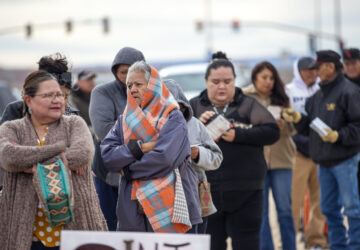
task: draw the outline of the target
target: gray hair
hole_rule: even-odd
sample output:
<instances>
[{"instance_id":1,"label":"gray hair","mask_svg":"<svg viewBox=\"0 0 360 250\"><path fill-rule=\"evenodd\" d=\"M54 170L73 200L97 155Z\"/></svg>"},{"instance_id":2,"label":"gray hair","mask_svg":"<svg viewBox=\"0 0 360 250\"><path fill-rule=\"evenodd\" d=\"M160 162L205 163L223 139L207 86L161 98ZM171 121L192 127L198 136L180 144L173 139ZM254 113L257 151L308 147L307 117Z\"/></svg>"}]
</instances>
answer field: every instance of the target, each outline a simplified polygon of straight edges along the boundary
<instances>
[{"instance_id":1,"label":"gray hair","mask_svg":"<svg viewBox=\"0 0 360 250\"><path fill-rule=\"evenodd\" d=\"M144 72L147 83L149 82L151 75L151 68L146 62L142 60L143 61L138 61L131 65L131 66L128 70L128 72L126 80L126 85L128 82L130 73L134 72L135 71L139 71Z\"/></svg>"}]
</instances>

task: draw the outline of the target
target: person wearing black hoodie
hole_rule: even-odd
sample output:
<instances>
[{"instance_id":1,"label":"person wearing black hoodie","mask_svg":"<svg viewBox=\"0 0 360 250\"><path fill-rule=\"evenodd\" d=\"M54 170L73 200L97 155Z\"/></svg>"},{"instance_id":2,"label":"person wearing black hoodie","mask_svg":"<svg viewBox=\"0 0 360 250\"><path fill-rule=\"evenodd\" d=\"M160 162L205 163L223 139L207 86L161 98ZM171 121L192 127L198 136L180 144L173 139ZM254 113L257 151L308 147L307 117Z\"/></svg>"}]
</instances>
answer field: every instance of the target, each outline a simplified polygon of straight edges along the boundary
<instances>
[{"instance_id":1,"label":"person wearing black hoodie","mask_svg":"<svg viewBox=\"0 0 360 250\"><path fill-rule=\"evenodd\" d=\"M91 93L89 112L91 123L96 137L94 141L95 145L95 155L92 165L92 169L96 176L94 177L96 189L99 197L100 204L110 231L115 231L117 226L116 207L118 192L119 178L119 174L109 172L105 166L101 157L100 148L100 142L103 140L114 125L117 119L123 112L126 105L127 96L126 87L126 80L128 69L134 62L138 61L145 60L144 56L139 50L129 47L123 47L116 55L112 64L111 70L115 78L114 81L96 86Z\"/></svg>"},{"instance_id":2,"label":"person wearing black hoodie","mask_svg":"<svg viewBox=\"0 0 360 250\"><path fill-rule=\"evenodd\" d=\"M223 161L218 169L207 173L208 180L212 186L211 192L214 204L218 212L209 216L207 233L211 234L211 250L226 249L226 240L229 235L232 239L232 249L260 249L260 229L262 220L263 200L263 192L267 167L264 156L263 146L273 144L279 139L280 133L279 127L270 112L252 97L244 95L240 88L235 87L235 72L233 64L227 59L225 54L219 52L213 55L213 60L206 69L205 77L207 89L198 96L190 100L190 104L194 112L194 116L207 125L215 115L222 115L230 121L233 127L223 132L217 143L223 154Z\"/></svg>"}]
</instances>

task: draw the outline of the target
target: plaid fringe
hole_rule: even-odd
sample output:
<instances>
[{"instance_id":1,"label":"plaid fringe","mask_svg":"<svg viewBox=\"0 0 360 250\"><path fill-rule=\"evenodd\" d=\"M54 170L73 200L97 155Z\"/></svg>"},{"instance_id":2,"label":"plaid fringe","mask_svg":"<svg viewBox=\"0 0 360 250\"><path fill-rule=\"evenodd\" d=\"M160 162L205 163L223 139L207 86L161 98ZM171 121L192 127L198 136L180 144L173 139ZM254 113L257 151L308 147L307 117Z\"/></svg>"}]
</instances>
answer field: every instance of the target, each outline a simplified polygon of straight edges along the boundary
<instances>
[{"instance_id":1,"label":"plaid fringe","mask_svg":"<svg viewBox=\"0 0 360 250\"><path fill-rule=\"evenodd\" d=\"M192 226L190 221L188 208L187 203L184 192L180 174L179 169L175 169L176 180L175 183L175 193L174 210L171 222L174 223L180 223L186 225L187 225L191 228Z\"/></svg>"}]
</instances>

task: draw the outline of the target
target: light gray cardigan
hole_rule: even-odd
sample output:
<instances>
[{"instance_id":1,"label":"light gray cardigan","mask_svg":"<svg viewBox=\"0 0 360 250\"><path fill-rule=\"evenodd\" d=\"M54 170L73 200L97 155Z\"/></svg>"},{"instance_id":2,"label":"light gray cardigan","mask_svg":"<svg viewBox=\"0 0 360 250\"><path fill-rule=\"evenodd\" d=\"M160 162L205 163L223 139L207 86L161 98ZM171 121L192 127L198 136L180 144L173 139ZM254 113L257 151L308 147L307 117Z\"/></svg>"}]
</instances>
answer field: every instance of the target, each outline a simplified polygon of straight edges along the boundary
<instances>
[{"instance_id":1,"label":"light gray cardigan","mask_svg":"<svg viewBox=\"0 0 360 250\"><path fill-rule=\"evenodd\" d=\"M223 157L221 150L215 142L208 133L206 128L198 119L193 116L193 111L180 86L174 80L170 79L165 79L164 82L167 87L170 91L178 103L183 105L186 108L183 114L187 122L187 128L190 142L190 146L197 145L199 150L199 156L197 162L192 159L192 167L196 173L199 182L208 180L204 171L209 171L218 169L222 163ZM213 214L217 211L214 205L212 203L212 210L209 215Z\"/></svg>"}]
</instances>

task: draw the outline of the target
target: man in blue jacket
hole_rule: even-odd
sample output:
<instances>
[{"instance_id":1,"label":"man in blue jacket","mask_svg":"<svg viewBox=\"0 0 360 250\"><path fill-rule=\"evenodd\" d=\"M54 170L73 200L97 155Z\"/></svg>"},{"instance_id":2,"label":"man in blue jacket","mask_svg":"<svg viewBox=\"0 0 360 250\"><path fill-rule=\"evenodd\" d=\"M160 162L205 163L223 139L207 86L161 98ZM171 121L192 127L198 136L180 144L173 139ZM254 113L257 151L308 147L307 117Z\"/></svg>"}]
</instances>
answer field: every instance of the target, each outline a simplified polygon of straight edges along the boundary
<instances>
[{"instance_id":1,"label":"man in blue jacket","mask_svg":"<svg viewBox=\"0 0 360 250\"><path fill-rule=\"evenodd\" d=\"M329 50L318 51L316 65L318 69L318 74L320 78L320 90L307 100L305 107L307 115L301 114L290 108L282 111L283 118L287 121L294 122L297 129L302 134L309 135L310 141L310 155L314 162L319 163L319 177L321 197L320 203L322 211L326 218L329 228L329 240L331 245L331 249L360 249L360 203L359 199L357 174L360 157L360 90L356 85L345 78L343 73L339 55L336 52ZM321 135L308 127L315 118L319 118L331 128L325 128L326 134ZM348 233L343 224L343 216L341 211L344 207L344 214L348 217L349 227Z\"/></svg>"}]
</instances>

